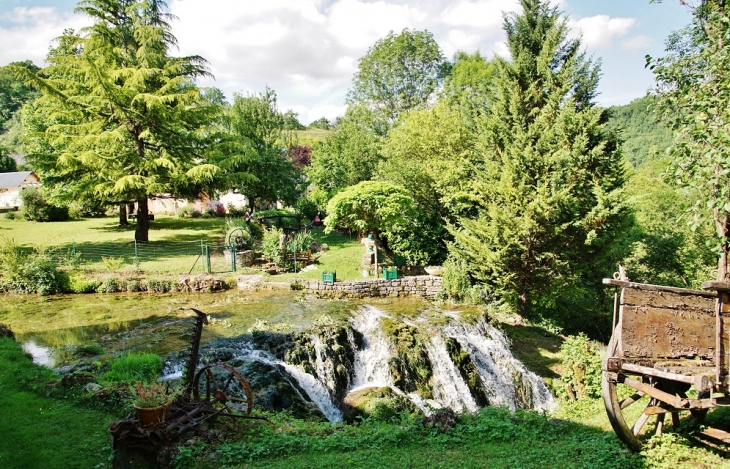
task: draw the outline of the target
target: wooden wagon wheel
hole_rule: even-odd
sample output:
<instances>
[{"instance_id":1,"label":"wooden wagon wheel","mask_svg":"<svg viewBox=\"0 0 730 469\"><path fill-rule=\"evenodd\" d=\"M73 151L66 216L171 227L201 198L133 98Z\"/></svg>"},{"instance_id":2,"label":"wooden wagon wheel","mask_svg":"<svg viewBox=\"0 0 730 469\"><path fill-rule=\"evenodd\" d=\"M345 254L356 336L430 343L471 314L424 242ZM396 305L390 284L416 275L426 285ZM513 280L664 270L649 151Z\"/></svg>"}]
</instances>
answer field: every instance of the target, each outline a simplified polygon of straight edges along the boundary
<instances>
[{"instance_id":1,"label":"wooden wagon wheel","mask_svg":"<svg viewBox=\"0 0 730 469\"><path fill-rule=\"evenodd\" d=\"M242 416L250 415L253 404L253 393L248 382L236 368L224 363L218 363L206 366L197 373L194 381L193 396L195 400L208 402L214 406L222 406L226 408L219 415Z\"/></svg>"},{"instance_id":2,"label":"wooden wagon wheel","mask_svg":"<svg viewBox=\"0 0 730 469\"><path fill-rule=\"evenodd\" d=\"M664 420L667 413L671 414L672 422L675 429L679 424L679 412L670 412L664 403L627 384L620 383L612 373L604 371L602 389L605 406L609 420L617 436L633 451L639 451L643 445L639 437L649 421L653 418L656 423L655 432L658 436L663 430ZM656 378L650 378L649 385L664 392L686 398L686 392L689 388L690 384ZM616 355L616 349L614 342L615 333L610 341L604 361ZM702 421L707 413L707 409L690 411L693 417L698 421ZM643 408L643 412L636 414L636 408ZM705 397L701 393L700 398Z\"/></svg>"}]
</instances>

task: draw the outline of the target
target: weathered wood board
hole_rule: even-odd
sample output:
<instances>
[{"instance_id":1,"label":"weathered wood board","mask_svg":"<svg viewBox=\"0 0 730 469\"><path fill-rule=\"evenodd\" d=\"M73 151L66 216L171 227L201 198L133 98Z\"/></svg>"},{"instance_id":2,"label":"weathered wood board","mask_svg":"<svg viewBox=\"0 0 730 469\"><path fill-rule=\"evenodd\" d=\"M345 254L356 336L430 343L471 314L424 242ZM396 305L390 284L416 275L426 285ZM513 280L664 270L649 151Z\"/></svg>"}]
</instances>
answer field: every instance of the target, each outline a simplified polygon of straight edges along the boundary
<instances>
[{"instance_id":1,"label":"weathered wood board","mask_svg":"<svg viewBox=\"0 0 730 469\"><path fill-rule=\"evenodd\" d=\"M715 299L711 297L663 291L642 290L637 288L623 288L621 298L621 350L623 358L648 358L665 359L698 358L714 361L716 357L717 338L716 327Z\"/></svg>"}]
</instances>

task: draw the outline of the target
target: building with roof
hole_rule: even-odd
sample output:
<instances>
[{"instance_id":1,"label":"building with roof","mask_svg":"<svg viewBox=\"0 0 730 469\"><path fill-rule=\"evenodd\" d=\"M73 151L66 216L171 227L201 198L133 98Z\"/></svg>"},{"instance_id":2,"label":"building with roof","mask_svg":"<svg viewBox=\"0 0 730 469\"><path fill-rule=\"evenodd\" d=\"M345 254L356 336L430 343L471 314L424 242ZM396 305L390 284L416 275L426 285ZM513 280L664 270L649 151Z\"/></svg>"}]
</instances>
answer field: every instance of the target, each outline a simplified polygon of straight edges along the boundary
<instances>
[{"instance_id":1,"label":"building with roof","mask_svg":"<svg viewBox=\"0 0 730 469\"><path fill-rule=\"evenodd\" d=\"M7 209L18 209L22 204L20 194L23 189L29 187L40 187L41 183L39 178L33 171L21 171L19 172L0 173L0 210Z\"/></svg>"}]
</instances>

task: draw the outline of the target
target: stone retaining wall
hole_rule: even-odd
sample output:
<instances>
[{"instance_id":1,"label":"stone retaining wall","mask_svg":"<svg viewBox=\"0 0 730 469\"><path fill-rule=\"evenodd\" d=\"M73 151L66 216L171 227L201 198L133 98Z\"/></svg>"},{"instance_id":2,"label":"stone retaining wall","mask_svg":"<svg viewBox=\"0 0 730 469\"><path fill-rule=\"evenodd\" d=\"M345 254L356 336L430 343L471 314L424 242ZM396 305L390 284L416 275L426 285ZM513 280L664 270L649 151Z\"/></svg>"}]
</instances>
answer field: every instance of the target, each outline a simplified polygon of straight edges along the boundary
<instances>
[{"instance_id":1,"label":"stone retaining wall","mask_svg":"<svg viewBox=\"0 0 730 469\"><path fill-rule=\"evenodd\" d=\"M332 284L326 284L319 281L302 281L304 288L317 292L320 296L357 298L376 297L396 297L419 296L432 300L442 287L442 278L431 276L415 276L391 280L375 279L348 281L339 281Z\"/></svg>"}]
</instances>

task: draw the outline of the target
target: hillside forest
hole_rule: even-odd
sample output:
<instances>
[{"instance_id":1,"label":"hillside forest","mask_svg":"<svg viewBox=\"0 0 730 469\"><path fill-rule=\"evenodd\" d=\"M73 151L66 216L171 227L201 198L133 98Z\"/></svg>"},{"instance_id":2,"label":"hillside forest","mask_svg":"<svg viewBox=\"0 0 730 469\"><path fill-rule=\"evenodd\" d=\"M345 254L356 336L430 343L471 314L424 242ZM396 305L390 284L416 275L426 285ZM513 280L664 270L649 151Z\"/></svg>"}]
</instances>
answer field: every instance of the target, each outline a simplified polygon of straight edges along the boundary
<instances>
[{"instance_id":1,"label":"hillside forest","mask_svg":"<svg viewBox=\"0 0 730 469\"><path fill-rule=\"evenodd\" d=\"M198 87L195 80L210 73L204 57L176 57L173 24L162 1L87 0L76 11L93 17L94 25L82 31L66 30L51 46L43 66L24 61L0 67L0 171L33 170L43 182L42 196L57 206L72 206L80 216L118 207L122 224L128 203L138 204L136 241L146 242L149 228L147 198L161 193L190 199L232 191L246 195L252 208L278 201L310 219L320 212L329 230L351 222L375 236L380 248L414 265L444 265L444 290L455 301L498 304L532 321L608 340L612 299L600 282L622 266L634 281L692 288L712 278L727 247L725 232L716 229L728 198L711 187L698 187L702 168L712 167L711 136L691 126L693 111L682 104L710 77L680 72L728 55L711 38L729 27L715 18L730 6L708 0L695 10L697 21L667 40L667 56L648 59L657 76L657 90L626 105L606 109L595 104L601 66L570 33L566 17L546 0L521 0L522 11L503 17L510 57L484 57L478 52L459 52L448 60L429 31L404 29L379 39L360 60L348 94L346 113L332 122L322 117L305 128L293 111L279 109L275 89L227 97L219 89ZM713 180L717 189L728 172L722 168ZM723 108L721 92L706 109ZM20 169L10 154L26 155ZM699 153L706 159L690 162Z\"/></svg>"}]
</instances>

